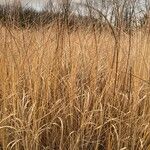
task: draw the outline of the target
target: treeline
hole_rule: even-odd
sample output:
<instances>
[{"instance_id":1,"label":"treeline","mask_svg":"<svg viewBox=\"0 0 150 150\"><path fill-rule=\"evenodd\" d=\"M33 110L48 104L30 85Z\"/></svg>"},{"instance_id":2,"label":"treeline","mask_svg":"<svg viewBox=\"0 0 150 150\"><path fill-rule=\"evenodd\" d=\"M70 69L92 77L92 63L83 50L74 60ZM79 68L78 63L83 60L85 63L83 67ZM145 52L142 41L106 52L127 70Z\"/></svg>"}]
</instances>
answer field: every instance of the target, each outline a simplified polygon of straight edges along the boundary
<instances>
[{"instance_id":1,"label":"treeline","mask_svg":"<svg viewBox=\"0 0 150 150\"><path fill-rule=\"evenodd\" d=\"M6 5L8 6L1 5L0 8L0 22L5 25L12 25L12 24L16 26L24 27L44 25L49 23L58 15L56 14L50 13L47 11L45 11L39 12L31 8L28 8L24 9L21 7L17 7Z\"/></svg>"},{"instance_id":2,"label":"treeline","mask_svg":"<svg viewBox=\"0 0 150 150\"><path fill-rule=\"evenodd\" d=\"M43 26L47 25L55 21L59 21L59 23L67 23L67 26L71 28L76 27L82 24L83 25L97 25L101 26L102 22L101 24L100 20L93 17L84 16L78 15L71 13L67 15L66 16L66 12L54 12L46 10L41 11L37 11L31 8L28 8L24 9L23 7L7 5L0 5L0 20L1 24L9 26L23 27L23 28L27 27L29 28Z\"/></svg>"},{"instance_id":3,"label":"treeline","mask_svg":"<svg viewBox=\"0 0 150 150\"><path fill-rule=\"evenodd\" d=\"M75 13L71 12L69 8L67 8L65 4L63 11L56 12L52 11L49 10L51 9L46 9L42 11L37 11L31 8L24 8L20 5L0 5L0 22L4 25L8 25L12 26L13 25L19 27L38 27L47 25L54 21L59 21L59 23L66 23L68 27L72 28L75 27L82 25L95 26L99 27L101 29L107 26L113 25L112 26L114 27L115 25L118 29L119 26L125 29L127 29L131 27L131 26L138 27L144 26L144 25L149 23L149 17L148 13L144 15L143 16L143 17L137 20L134 14L132 14L130 10L124 8L124 13L120 14L115 13L115 9L111 14L110 17L106 15L101 13L103 11L98 11L90 6L88 4L87 9L89 11L89 15L87 16L79 15L81 14L76 15ZM92 14L93 12L98 14L96 18L93 14ZM111 18L108 21L107 18Z\"/></svg>"}]
</instances>

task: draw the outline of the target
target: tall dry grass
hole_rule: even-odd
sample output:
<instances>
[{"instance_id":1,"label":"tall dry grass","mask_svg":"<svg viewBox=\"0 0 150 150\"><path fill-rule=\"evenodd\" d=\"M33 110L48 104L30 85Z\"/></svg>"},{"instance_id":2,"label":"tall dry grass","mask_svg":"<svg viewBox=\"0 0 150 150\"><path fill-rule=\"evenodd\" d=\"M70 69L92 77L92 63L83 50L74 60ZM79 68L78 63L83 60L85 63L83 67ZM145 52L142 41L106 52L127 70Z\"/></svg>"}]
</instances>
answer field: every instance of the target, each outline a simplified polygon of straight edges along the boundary
<instances>
[{"instance_id":1,"label":"tall dry grass","mask_svg":"<svg viewBox=\"0 0 150 150\"><path fill-rule=\"evenodd\" d=\"M121 32L117 45L118 52L116 57L116 42L110 31L105 31L101 32L96 28L90 26L86 28L81 26L71 33L64 27L55 22L48 27L50 28L42 27L37 30L33 29L23 29L0 26L0 125L0 149L7 150L51 150L55 149L64 150L150 150L150 55L150 50L149 35L142 30L132 31L132 37L125 33Z\"/></svg>"}]
</instances>

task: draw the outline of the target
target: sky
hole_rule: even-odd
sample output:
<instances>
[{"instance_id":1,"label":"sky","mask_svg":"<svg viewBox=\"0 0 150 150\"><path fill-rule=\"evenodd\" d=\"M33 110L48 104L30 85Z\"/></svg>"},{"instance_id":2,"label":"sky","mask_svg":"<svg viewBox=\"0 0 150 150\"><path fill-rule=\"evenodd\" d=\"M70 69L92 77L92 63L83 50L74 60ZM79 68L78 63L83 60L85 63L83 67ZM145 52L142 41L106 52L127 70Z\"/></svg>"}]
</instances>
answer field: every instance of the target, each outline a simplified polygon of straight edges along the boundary
<instances>
[{"instance_id":1,"label":"sky","mask_svg":"<svg viewBox=\"0 0 150 150\"><path fill-rule=\"evenodd\" d=\"M21 3L23 7L31 7L39 11L42 10L42 9L48 1L49 0L20 0ZM15 1L18 1L16 0L0 0L0 4L11 3ZM87 0L70 0L73 2L71 3L76 3L77 4L81 2L81 1L84 2ZM50 0L56 5L61 2L63 1L61 0ZM55 9L57 10L57 5Z\"/></svg>"},{"instance_id":2,"label":"sky","mask_svg":"<svg viewBox=\"0 0 150 150\"><path fill-rule=\"evenodd\" d=\"M48 1L49 0L20 0L21 3L23 7L31 7L39 11L42 10L42 9ZM16 0L0 0L0 4L2 4L11 3L15 1ZM82 1L80 0L72 0L72 2L76 3L80 3ZM61 0L50 0L56 3L61 2ZM86 0L81 0L84 1Z\"/></svg>"},{"instance_id":3,"label":"sky","mask_svg":"<svg viewBox=\"0 0 150 150\"><path fill-rule=\"evenodd\" d=\"M47 0L20 0L20 1L22 5L22 6L26 7L26 6L35 8L35 9L39 10L43 7ZM11 3L15 1L16 0L0 0L0 4Z\"/></svg>"},{"instance_id":4,"label":"sky","mask_svg":"<svg viewBox=\"0 0 150 150\"><path fill-rule=\"evenodd\" d=\"M21 3L23 7L31 7L39 11L42 10L45 5L48 1L49 0L20 0ZM72 10L78 13L77 11L81 12L79 13L83 15L87 14L86 13L86 10L83 6L79 5L77 5L77 3L80 3L82 1L83 4L86 0L71 0L74 4L73 3L73 7L74 9ZM15 1L18 1L16 0L0 0L0 4L5 4L7 1L7 3L11 3ZM56 5L62 1L63 0L50 0ZM142 3L145 1L141 0L137 0L139 4L139 2L143 2ZM55 9L57 10L57 6ZM140 7L142 6L141 4ZM76 3L76 6L75 4Z\"/></svg>"}]
</instances>

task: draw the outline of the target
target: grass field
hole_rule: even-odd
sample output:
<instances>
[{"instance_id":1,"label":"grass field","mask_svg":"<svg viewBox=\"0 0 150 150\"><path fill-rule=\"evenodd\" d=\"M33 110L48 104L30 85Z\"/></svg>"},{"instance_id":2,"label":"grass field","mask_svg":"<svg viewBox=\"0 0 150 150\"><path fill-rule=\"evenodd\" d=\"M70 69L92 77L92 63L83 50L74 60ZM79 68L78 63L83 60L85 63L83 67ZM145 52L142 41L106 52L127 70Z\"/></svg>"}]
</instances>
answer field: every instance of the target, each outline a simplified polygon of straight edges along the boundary
<instances>
[{"instance_id":1,"label":"grass field","mask_svg":"<svg viewBox=\"0 0 150 150\"><path fill-rule=\"evenodd\" d=\"M150 150L150 52L149 33L144 29L137 29L132 31L132 35L121 31L118 38L114 41L114 36L111 31L107 30L99 31L99 28L79 26L75 31L69 32L67 28L54 22L48 28L44 27L36 29L25 29L9 27L1 25L0 28L0 118L0 150L95 150Z\"/></svg>"}]
</instances>

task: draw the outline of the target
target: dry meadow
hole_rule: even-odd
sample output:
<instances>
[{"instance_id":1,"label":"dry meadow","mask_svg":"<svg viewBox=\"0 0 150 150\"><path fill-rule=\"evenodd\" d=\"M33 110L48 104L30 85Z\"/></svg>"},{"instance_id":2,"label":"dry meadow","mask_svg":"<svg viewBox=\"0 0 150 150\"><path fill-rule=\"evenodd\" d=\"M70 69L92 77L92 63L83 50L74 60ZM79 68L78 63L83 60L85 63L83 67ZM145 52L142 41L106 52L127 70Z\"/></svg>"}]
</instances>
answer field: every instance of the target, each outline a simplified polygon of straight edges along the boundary
<instances>
[{"instance_id":1,"label":"dry meadow","mask_svg":"<svg viewBox=\"0 0 150 150\"><path fill-rule=\"evenodd\" d=\"M37 29L17 28L0 25L0 120L0 150L150 150L150 50L150 37L148 33L145 29L134 29L131 34L119 30L116 40L111 30L99 31L98 28L89 26L85 27L81 26L70 32L67 27L60 25L55 22L47 27L41 27Z\"/></svg>"}]
</instances>

